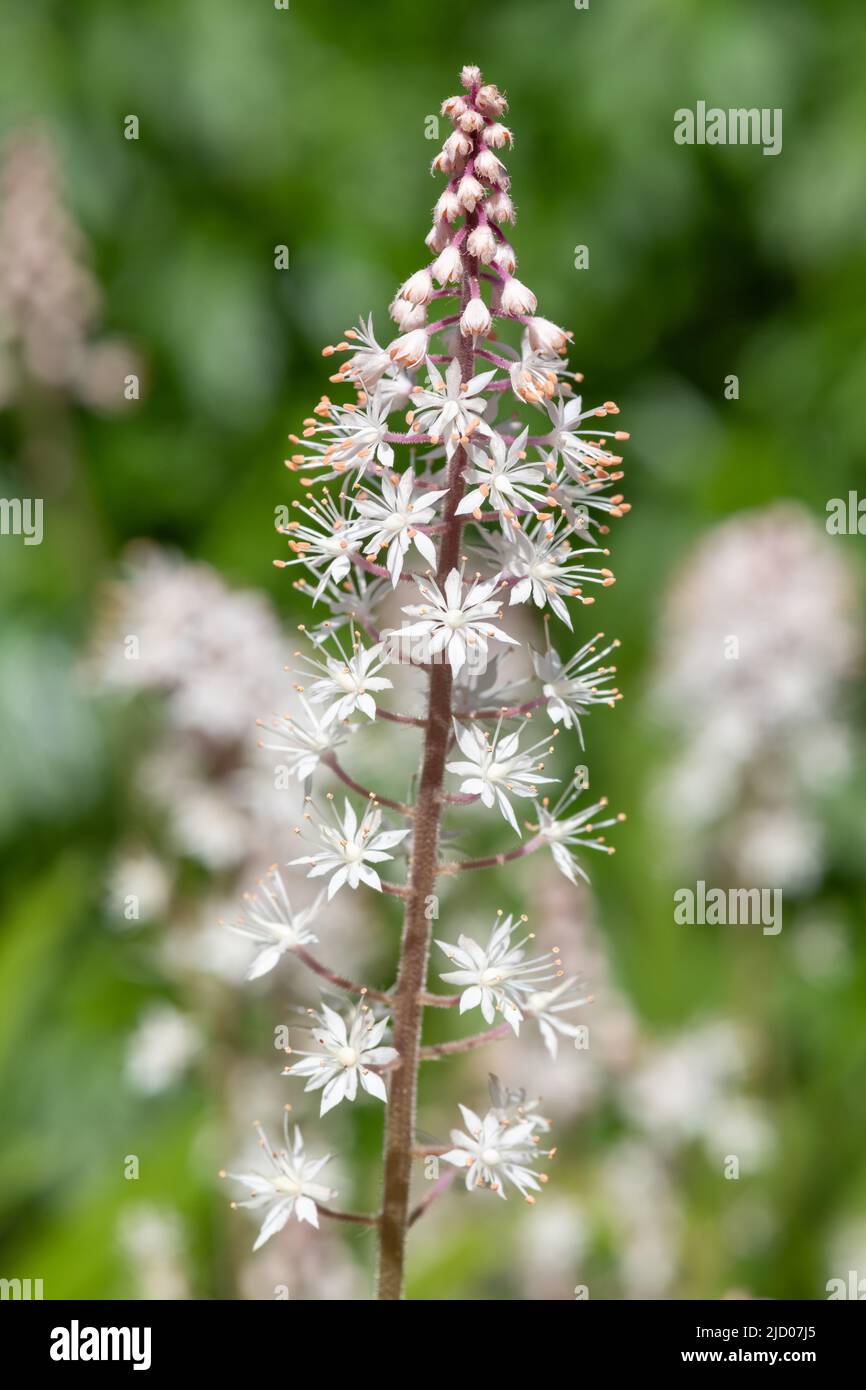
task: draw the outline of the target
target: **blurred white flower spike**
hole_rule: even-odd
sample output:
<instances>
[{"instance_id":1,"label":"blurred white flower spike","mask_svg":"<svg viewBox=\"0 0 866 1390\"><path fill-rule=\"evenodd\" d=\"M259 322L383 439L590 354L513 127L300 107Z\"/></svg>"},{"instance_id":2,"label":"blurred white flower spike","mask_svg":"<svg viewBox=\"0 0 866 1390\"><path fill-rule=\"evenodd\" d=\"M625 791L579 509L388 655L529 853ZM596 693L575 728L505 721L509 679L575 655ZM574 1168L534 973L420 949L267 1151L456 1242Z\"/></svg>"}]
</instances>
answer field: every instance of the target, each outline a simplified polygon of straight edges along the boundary
<instances>
[{"instance_id":1,"label":"blurred white flower spike","mask_svg":"<svg viewBox=\"0 0 866 1390\"><path fill-rule=\"evenodd\" d=\"M323 349L342 400L323 394L291 441L287 467L302 491L278 529L288 549L274 564L289 569L318 616L306 633L314 654L299 652L294 684L302 713L262 720L264 746L284 751L292 775L305 783L305 811L295 834L314 843L288 862L327 882L326 903L308 918L293 917L279 879L253 898L242 926L262 949L252 971L260 975L289 957L313 971L322 986L352 1000L348 1012L324 1004L313 1012L313 1045L285 1068L319 1096L320 1115L365 1093L384 1102L383 1200L375 1214L330 1213L375 1228L379 1245L378 1297L392 1301L403 1297L407 1232L449 1185L442 1181L413 1209L410 1199L420 1064L488 1044L532 1022L555 1061L559 1040L579 1035L569 1013L588 1002L577 977L566 975L556 946L527 955L526 918L498 912L487 945L448 931L448 881L468 871L498 867L549 847L566 879L586 879L579 851L610 848L599 831L622 817L597 817L604 799L581 811L569 803L586 782L570 781L568 742L583 745L583 721L599 706L616 704L615 666L603 664L618 644L584 633L570 655L574 618L615 580L606 562L610 521L625 516L617 404L574 394L584 376L567 363L573 334L539 312L536 294L517 271L510 229L516 218L504 156L512 142L505 96L470 64L461 71L462 91L441 106L452 128L432 165L444 177L423 263L404 278L389 308L396 336L378 336L371 314ZM525 1106L502 1102L482 1118L467 1109L444 1160L465 1174L467 1188L486 1187L503 1197L509 1184L531 1202L546 1178L533 1170L548 1122ZM310 953L306 944L342 888L375 891L400 905L404 920L390 988L357 984ZM308 1193L297 1160L275 1154L281 1177L252 1201L271 1203L259 1243L294 1214L311 1221L326 1197ZM489 810L505 819L518 841L501 853L475 859L457 832L470 831ZM460 1015L479 1009L488 1031L421 1046L427 1008L451 1009L457 1035ZM432 921L437 915L451 968L442 978L460 994L428 993ZM360 747L393 788L370 788L339 759ZM567 644L537 648L533 610L556 623ZM403 766L401 739L420 742L419 771ZM564 778L568 790L552 810L544 793ZM338 808L334 778L351 793ZM519 802L528 803L528 820L518 821Z\"/></svg>"}]
</instances>

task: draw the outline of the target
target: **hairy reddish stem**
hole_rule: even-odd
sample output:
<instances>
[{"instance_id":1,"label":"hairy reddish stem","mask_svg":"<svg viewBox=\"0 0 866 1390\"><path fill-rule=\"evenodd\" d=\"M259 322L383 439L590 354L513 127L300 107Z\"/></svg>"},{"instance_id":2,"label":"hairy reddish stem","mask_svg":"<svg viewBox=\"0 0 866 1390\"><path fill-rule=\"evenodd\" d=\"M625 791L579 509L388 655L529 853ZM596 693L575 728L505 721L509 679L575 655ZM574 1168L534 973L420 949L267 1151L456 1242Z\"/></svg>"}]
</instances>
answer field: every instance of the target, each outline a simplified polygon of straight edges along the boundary
<instances>
[{"instance_id":1,"label":"hairy reddish stem","mask_svg":"<svg viewBox=\"0 0 866 1390\"><path fill-rule=\"evenodd\" d=\"M543 839L540 835L536 835L513 850L495 855L472 860L444 862L438 866L438 873L444 875L454 874L460 871L502 866L519 859L533 852L544 843Z\"/></svg>"},{"instance_id":2,"label":"hairy reddish stem","mask_svg":"<svg viewBox=\"0 0 866 1390\"><path fill-rule=\"evenodd\" d=\"M452 710L452 670L445 661L429 669L428 703L418 793L415 808L413 845L394 1013L394 1044L403 1062L391 1084L385 1131L383 1204L379 1232L380 1246L378 1299L399 1300L403 1295L406 1235L410 1222L409 1200L424 987L427 975L432 921L427 908L436 883L444 772L451 734ZM465 447L460 444L451 459L443 511L444 528L439 543L437 577L440 584L458 563L462 530L456 511L464 492ZM462 342L458 353L463 383L471 379L474 369L474 345L469 337ZM460 299L464 308L469 298L469 283L478 273L477 261L467 256Z\"/></svg>"},{"instance_id":3,"label":"hairy reddish stem","mask_svg":"<svg viewBox=\"0 0 866 1390\"><path fill-rule=\"evenodd\" d=\"M467 718L474 720L484 719L488 720L514 718L530 714L536 709L547 704L547 696L539 696L523 703L508 707L488 708L465 711L455 711L455 715L458 719Z\"/></svg>"},{"instance_id":4,"label":"hairy reddish stem","mask_svg":"<svg viewBox=\"0 0 866 1390\"><path fill-rule=\"evenodd\" d=\"M408 1225L412 1226L421 1218L429 1207L450 1187L457 1175L458 1170L455 1166L438 1178L424 1198L414 1207L409 1217Z\"/></svg>"},{"instance_id":5,"label":"hairy reddish stem","mask_svg":"<svg viewBox=\"0 0 866 1390\"><path fill-rule=\"evenodd\" d=\"M459 995L448 996L424 992L420 997L421 1003L426 1007L436 1007L449 1008L458 1006L461 999Z\"/></svg>"},{"instance_id":6,"label":"hairy reddish stem","mask_svg":"<svg viewBox=\"0 0 866 1390\"><path fill-rule=\"evenodd\" d=\"M380 705L377 708L377 718L382 718L388 721L398 723L414 726L422 728L426 727L426 720L398 714L384 709Z\"/></svg>"},{"instance_id":7,"label":"hairy reddish stem","mask_svg":"<svg viewBox=\"0 0 866 1390\"><path fill-rule=\"evenodd\" d=\"M327 968L313 956L304 947L295 947L292 951L293 955L309 969L339 989L351 994L359 994L390 1005L392 1001L391 995L384 991L373 989L341 976Z\"/></svg>"},{"instance_id":8,"label":"hairy reddish stem","mask_svg":"<svg viewBox=\"0 0 866 1390\"><path fill-rule=\"evenodd\" d=\"M319 1214L332 1220L370 1226L378 1226L381 1216L349 1212L327 1208L317 1203L316 1207Z\"/></svg>"},{"instance_id":9,"label":"hairy reddish stem","mask_svg":"<svg viewBox=\"0 0 866 1390\"><path fill-rule=\"evenodd\" d=\"M329 754L321 758L322 764L330 769L347 786L367 799L394 810L405 816L410 817L414 815L414 808L402 802L376 793L357 781L345 770L334 756Z\"/></svg>"},{"instance_id":10,"label":"hairy reddish stem","mask_svg":"<svg viewBox=\"0 0 866 1390\"><path fill-rule=\"evenodd\" d=\"M434 1060L469 1051L506 1036L511 1030L510 1024L502 1023L482 1033L455 1040L427 1046L420 1049L420 1060Z\"/></svg>"}]
</instances>

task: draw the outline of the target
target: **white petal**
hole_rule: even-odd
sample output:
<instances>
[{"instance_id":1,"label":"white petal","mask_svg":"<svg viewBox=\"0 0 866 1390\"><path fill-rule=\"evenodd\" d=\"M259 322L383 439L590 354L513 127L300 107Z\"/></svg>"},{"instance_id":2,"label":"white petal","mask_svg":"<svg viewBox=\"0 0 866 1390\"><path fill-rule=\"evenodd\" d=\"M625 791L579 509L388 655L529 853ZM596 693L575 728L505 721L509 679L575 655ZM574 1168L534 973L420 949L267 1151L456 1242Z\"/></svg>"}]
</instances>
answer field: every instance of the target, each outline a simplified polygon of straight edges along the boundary
<instances>
[{"instance_id":1,"label":"white petal","mask_svg":"<svg viewBox=\"0 0 866 1390\"><path fill-rule=\"evenodd\" d=\"M254 1252L263 1246L270 1238L284 1227L291 1214L293 1202L293 1198L286 1198L271 1207L263 1223L253 1247Z\"/></svg>"},{"instance_id":2,"label":"white petal","mask_svg":"<svg viewBox=\"0 0 866 1390\"><path fill-rule=\"evenodd\" d=\"M271 946L266 948L257 955L250 965L246 975L247 980L252 980L260 977L269 972L278 962L283 954L283 949L278 946Z\"/></svg>"},{"instance_id":3,"label":"white petal","mask_svg":"<svg viewBox=\"0 0 866 1390\"><path fill-rule=\"evenodd\" d=\"M345 865L337 871L329 881L327 892L327 898L330 902L336 894L346 882L348 877L348 869Z\"/></svg>"},{"instance_id":4,"label":"white petal","mask_svg":"<svg viewBox=\"0 0 866 1390\"><path fill-rule=\"evenodd\" d=\"M477 985L473 985L464 992L461 996L459 1008L460 1015L470 1010L482 1003L482 989Z\"/></svg>"},{"instance_id":5,"label":"white petal","mask_svg":"<svg viewBox=\"0 0 866 1390\"><path fill-rule=\"evenodd\" d=\"M318 1213L315 1202L310 1198L304 1195L300 1195L296 1200L296 1214L298 1221L305 1221L317 1228L319 1227Z\"/></svg>"},{"instance_id":6,"label":"white petal","mask_svg":"<svg viewBox=\"0 0 866 1390\"><path fill-rule=\"evenodd\" d=\"M383 1080L379 1074L371 1070L368 1070L361 1073L361 1083L364 1089L370 1094L384 1102L387 1103L387 1092Z\"/></svg>"}]
</instances>

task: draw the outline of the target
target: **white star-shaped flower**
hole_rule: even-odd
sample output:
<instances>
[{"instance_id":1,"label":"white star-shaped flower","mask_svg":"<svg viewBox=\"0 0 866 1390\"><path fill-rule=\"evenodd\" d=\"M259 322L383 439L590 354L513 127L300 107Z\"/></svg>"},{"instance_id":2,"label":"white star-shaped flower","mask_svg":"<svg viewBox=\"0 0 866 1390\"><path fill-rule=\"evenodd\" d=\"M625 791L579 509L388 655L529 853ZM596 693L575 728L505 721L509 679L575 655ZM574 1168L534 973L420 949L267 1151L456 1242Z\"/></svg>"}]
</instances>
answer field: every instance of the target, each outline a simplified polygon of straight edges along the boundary
<instances>
[{"instance_id":1,"label":"white star-shaped flower","mask_svg":"<svg viewBox=\"0 0 866 1390\"><path fill-rule=\"evenodd\" d=\"M522 1000L523 1014L537 1022L547 1050L552 1059L556 1060L558 1052L558 1035L574 1038L578 1036L581 1028L560 1016L565 1013L590 1003L592 998L584 993L578 977L565 978L551 989L535 991Z\"/></svg>"},{"instance_id":2,"label":"white star-shaped flower","mask_svg":"<svg viewBox=\"0 0 866 1390\"><path fill-rule=\"evenodd\" d=\"M239 1207L254 1209L267 1208L261 1228L252 1250L258 1250L272 1236L281 1230L293 1214L298 1221L319 1227L317 1204L329 1201L337 1195L335 1191L316 1181L318 1174L330 1160L331 1154L317 1159L307 1159L301 1131L295 1126L293 1141L289 1141L287 1113L283 1113L285 1148L274 1151L262 1127L257 1125L260 1146L268 1156L273 1172L267 1175L256 1172L223 1174L241 1183L250 1190L250 1198L234 1203Z\"/></svg>"},{"instance_id":3,"label":"white star-shaped flower","mask_svg":"<svg viewBox=\"0 0 866 1390\"><path fill-rule=\"evenodd\" d=\"M530 342L528 333L524 333L521 340L520 357L510 368L511 387L516 395L530 404L537 405L552 399L559 387L560 377L571 375L561 357L551 352L535 349ZM562 389L571 389L567 385Z\"/></svg>"},{"instance_id":4,"label":"white star-shaped flower","mask_svg":"<svg viewBox=\"0 0 866 1390\"><path fill-rule=\"evenodd\" d=\"M257 721L258 726L267 731L268 735L280 741L276 742L259 741L259 748L280 752L286 759L290 774L301 782L310 777L326 755L336 750L357 727L337 722L327 714L319 716L301 695L304 717L296 719L292 716L276 716L268 723Z\"/></svg>"},{"instance_id":5,"label":"white star-shaped flower","mask_svg":"<svg viewBox=\"0 0 866 1390\"><path fill-rule=\"evenodd\" d=\"M480 517L486 505L512 520L521 510L535 512L548 498L537 490L545 484L545 467L543 462L526 462L526 444L528 430L524 429L511 445L507 445L499 434L493 433L488 442L489 454L485 448L477 447L472 448L473 468L469 475L469 482L476 484L463 498L456 509L457 514L475 513Z\"/></svg>"},{"instance_id":6,"label":"white star-shaped flower","mask_svg":"<svg viewBox=\"0 0 866 1390\"><path fill-rule=\"evenodd\" d=\"M547 402L546 406L552 427L545 439L545 445L560 458L570 473L584 475L588 466L600 464L606 467L622 462L620 457L583 436L591 434L593 439L609 437L616 441L628 439L628 432L603 430L583 426L584 421L619 413L614 403L584 411L581 397L577 396L566 400L562 398Z\"/></svg>"},{"instance_id":7,"label":"white star-shaped flower","mask_svg":"<svg viewBox=\"0 0 866 1390\"><path fill-rule=\"evenodd\" d=\"M352 565L352 551L357 548L356 528L358 522L350 523L326 491L320 498L312 499L309 506L295 501L295 507L308 517L311 524L294 520L278 530L288 538L288 546L294 558L273 562L280 568L301 564L309 568L319 581L313 596L313 602L318 601L328 585L341 583L349 573Z\"/></svg>"},{"instance_id":8,"label":"white star-shaped flower","mask_svg":"<svg viewBox=\"0 0 866 1390\"><path fill-rule=\"evenodd\" d=\"M339 345L339 350L355 349L352 354L341 366L334 379L338 381L350 380L359 390L366 392L378 390L379 399L390 412L404 409L409 400L414 383L414 377L394 364L387 349L382 347L375 337L372 314L365 321L360 318L358 328L347 330L345 337L347 341Z\"/></svg>"},{"instance_id":9,"label":"white star-shaped flower","mask_svg":"<svg viewBox=\"0 0 866 1390\"><path fill-rule=\"evenodd\" d=\"M609 533L606 517L620 518L631 510L631 504L626 502L622 493L613 489L623 477L623 470L607 472L599 464L583 473L570 474L567 470L551 480L551 503L559 505L577 534L588 537L594 527L602 536Z\"/></svg>"},{"instance_id":10,"label":"white star-shaped flower","mask_svg":"<svg viewBox=\"0 0 866 1390\"><path fill-rule=\"evenodd\" d=\"M360 319L358 328L347 330L346 337L355 349L352 354L340 367L339 376L352 381L366 390L374 390L383 377L388 377L397 374L387 350L380 345L375 337L372 314L366 320Z\"/></svg>"},{"instance_id":11,"label":"white star-shaped flower","mask_svg":"<svg viewBox=\"0 0 866 1390\"><path fill-rule=\"evenodd\" d=\"M363 519L358 530L364 538L371 537L364 549L364 554L375 555L387 546L386 565L394 587L398 582L409 546L413 544L427 563L435 568L436 550L434 542L421 528L431 523L435 516L434 505L447 493L447 489L415 491L414 469L409 469L396 483L392 477L383 477L380 497L366 491L354 499L355 510Z\"/></svg>"},{"instance_id":12,"label":"white star-shaped flower","mask_svg":"<svg viewBox=\"0 0 866 1390\"><path fill-rule=\"evenodd\" d=\"M306 693L312 704L328 704L323 716L323 723L347 720L357 709L373 721L377 708L373 694L392 688L392 681L378 674L385 664L383 659L384 643L378 643L365 648L356 637L353 627L351 632L352 650L350 654L344 650L337 636L333 639L339 653L338 657L325 654L323 661L307 658L311 672L321 672Z\"/></svg>"},{"instance_id":13,"label":"white star-shaped flower","mask_svg":"<svg viewBox=\"0 0 866 1390\"><path fill-rule=\"evenodd\" d=\"M542 682L542 692L547 702L547 715L555 723L562 723L563 728L577 728L582 748L584 744L580 720L593 705L606 704L612 707L620 697L618 689L610 684L617 667L600 665L601 660L620 645L616 639L599 653L595 644L604 637L600 632L565 661L550 645L544 652L532 651L531 656L536 677Z\"/></svg>"},{"instance_id":14,"label":"white star-shaped flower","mask_svg":"<svg viewBox=\"0 0 866 1390\"><path fill-rule=\"evenodd\" d=\"M505 818L520 835L520 830L508 796L533 797L538 784L554 782L558 778L541 775L545 764L537 760L538 751L546 747L547 752L554 751L545 738L523 751L519 751L519 740L525 724L512 733L503 736L498 725L492 737L479 725L462 726L455 720L455 736L465 759L447 763L446 770L463 778L460 788L461 793L479 796L486 807L492 808L496 803Z\"/></svg>"},{"instance_id":15,"label":"white star-shaped flower","mask_svg":"<svg viewBox=\"0 0 866 1390\"><path fill-rule=\"evenodd\" d=\"M369 466L377 463L386 468L393 466L394 450L386 437L389 432L388 417L393 407L387 395L379 384L372 396L367 397L363 404L342 405L328 401L321 407L326 419L308 423L304 443L309 453L291 466L324 471L322 477L333 478L352 470L362 477Z\"/></svg>"},{"instance_id":16,"label":"white star-shaped flower","mask_svg":"<svg viewBox=\"0 0 866 1390\"><path fill-rule=\"evenodd\" d=\"M422 604L405 606L402 611L418 621L386 634L391 639L422 637L426 651L425 660L445 650L454 674L460 671L470 655L472 667L479 668L486 664L488 638L518 646L517 640L493 625L489 619L501 617L501 603L492 597L497 586L495 581L474 581L464 589L462 574L455 568L450 571L442 588L434 581L418 581L419 591L426 602Z\"/></svg>"},{"instance_id":17,"label":"white star-shaped flower","mask_svg":"<svg viewBox=\"0 0 866 1390\"><path fill-rule=\"evenodd\" d=\"M285 953L319 940L308 928L308 924L316 919L321 906L321 896L310 906L297 912L292 909L281 875L275 867L260 880L257 892L244 894L245 907L243 915L231 924L233 930L250 939L261 948L247 971L247 979L256 979L272 970Z\"/></svg>"},{"instance_id":18,"label":"white star-shaped flower","mask_svg":"<svg viewBox=\"0 0 866 1390\"><path fill-rule=\"evenodd\" d=\"M489 542L502 562L502 573L514 577L509 605L521 604L530 599L541 609L546 605L571 629L572 623L564 597L575 598L586 604L595 601L583 596L582 586L587 583L598 583L606 587L616 582L609 568L591 568L580 563L580 557L593 554L607 555L608 551L595 547L572 548L570 538L575 532L569 523L560 518L554 523L540 519L532 528L510 529L506 534L489 537Z\"/></svg>"},{"instance_id":19,"label":"white star-shaped flower","mask_svg":"<svg viewBox=\"0 0 866 1390\"><path fill-rule=\"evenodd\" d=\"M370 1095L387 1103L387 1092L382 1078L374 1068L388 1065L398 1058L395 1048L379 1045L388 1027L389 1019L374 1020L368 1007L362 1006L353 1010L347 1023L337 1012L323 1004L319 1013L315 1014L316 1024L312 1031L317 1050L299 1053L302 1059L286 1068L284 1074L309 1078L304 1092L322 1089L320 1115L324 1114L345 1099L352 1101L356 1099L359 1084Z\"/></svg>"},{"instance_id":20,"label":"white star-shaped flower","mask_svg":"<svg viewBox=\"0 0 866 1390\"><path fill-rule=\"evenodd\" d=\"M453 358L443 377L435 363L428 361L429 383L428 388L417 387L412 391L414 428L443 442L447 458L476 430L487 432L489 428L482 418L487 402L481 394L496 374L496 369L475 375L464 385L461 381L461 368L458 359Z\"/></svg>"},{"instance_id":21,"label":"white star-shaped flower","mask_svg":"<svg viewBox=\"0 0 866 1390\"><path fill-rule=\"evenodd\" d=\"M346 798L342 817L335 816L335 826L319 822L316 828L323 850L291 860L290 865L309 865L308 878L331 875L327 891L329 902L346 883L354 890L363 882L377 891L383 891L378 873L370 865L393 859L387 851L399 844L410 833L409 829L380 831L382 810L373 803L368 804L360 823L354 809Z\"/></svg>"},{"instance_id":22,"label":"white star-shaped flower","mask_svg":"<svg viewBox=\"0 0 866 1390\"><path fill-rule=\"evenodd\" d=\"M479 1006L485 1022L492 1025L497 1009L517 1035L523 1015L521 1006L522 996L536 991L540 983L555 979L562 974L556 953L549 952L537 957L526 959L524 947L531 933L516 942L512 941L517 925L509 915L494 923L487 946L482 948L473 938L460 934L457 946L437 940L437 944L459 969L440 974L442 981L462 987L459 1009L461 1014Z\"/></svg>"},{"instance_id":23,"label":"white star-shaped flower","mask_svg":"<svg viewBox=\"0 0 866 1390\"><path fill-rule=\"evenodd\" d=\"M570 807L575 804L583 788L574 780L551 811L545 801L536 805L537 825L536 833L550 848L557 867L572 883L577 884L578 877L589 883L589 878L572 853L572 847L579 846L611 854L615 849L605 843L605 837L597 832L625 821L624 813L598 821L594 819L598 812L606 809L608 802L606 797L578 812L570 813Z\"/></svg>"},{"instance_id":24,"label":"white star-shaped flower","mask_svg":"<svg viewBox=\"0 0 866 1390\"><path fill-rule=\"evenodd\" d=\"M443 1155L444 1160L465 1171L465 1185L469 1191L484 1186L505 1199L505 1183L510 1182L528 1202L535 1203L530 1191L541 1191L539 1180L529 1166L543 1151L538 1149L533 1125L527 1121L506 1125L492 1109L482 1118L466 1107L459 1105L467 1132L456 1129L452 1130L450 1136L455 1148Z\"/></svg>"}]
</instances>

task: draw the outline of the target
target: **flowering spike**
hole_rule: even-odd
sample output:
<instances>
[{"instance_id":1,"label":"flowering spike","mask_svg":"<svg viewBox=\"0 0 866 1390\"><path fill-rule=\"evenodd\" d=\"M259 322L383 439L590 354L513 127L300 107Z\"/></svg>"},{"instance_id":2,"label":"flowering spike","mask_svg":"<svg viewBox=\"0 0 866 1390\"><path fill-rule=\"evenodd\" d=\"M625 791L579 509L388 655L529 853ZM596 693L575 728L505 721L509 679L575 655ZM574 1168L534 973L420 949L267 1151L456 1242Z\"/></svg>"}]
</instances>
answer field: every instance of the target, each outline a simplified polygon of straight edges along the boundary
<instances>
[{"instance_id":1,"label":"flowering spike","mask_svg":"<svg viewBox=\"0 0 866 1390\"><path fill-rule=\"evenodd\" d=\"M458 998L427 994L431 925L429 910L439 876L501 865L546 847L572 883L586 877L577 850L610 850L602 832L623 818L606 814L604 798L580 810L571 803L586 784L560 760L573 730L583 748L582 722L592 709L620 699L608 658L617 644L592 635L573 655L560 655L550 639L522 654L514 610L523 607L521 633L533 607L571 631L575 613L614 581L604 541L609 522L627 515L618 445L628 434L605 427L620 411L612 400L583 403L582 374L568 367L571 333L538 312L537 296L525 279L518 280L510 230L516 220L505 159L513 137L502 121L507 99L473 64L460 72L461 91L441 106L452 128L433 162L433 174L444 177L425 244L429 253L398 286L389 311L398 333L380 341L370 315L323 353L340 355L333 398L323 395L296 435L288 466L306 489L280 528L289 553L277 564L309 572L295 583L324 614L306 634L315 654L298 654L293 674L298 711L263 722L263 745L287 754L291 773L305 784L304 813L294 833L314 846L289 862L327 880L326 901L346 886L399 896L405 908L396 986L391 993L356 985L310 957L305 917L293 915L276 868L249 900L242 927L261 949L251 973L263 973L291 954L333 988L361 997L347 1016L324 1003L310 1014L314 1048L298 1053L285 1071L321 1093L321 1115L343 1100L386 1099L383 1208L374 1220L380 1239L380 1298L401 1297L423 1008L429 1005L480 1009L490 1033L424 1049L424 1058L479 1045L532 1021L555 1060L559 1038L578 1035L567 1014L588 1001L578 977L568 974L558 947L535 947L524 916L497 911L487 946L444 929L439 945L453 967L441 977L462 990ZM464 1171L467 1189L487 1188L504 1199L509 1184L531 1203L546 1179L532 1170L547 1123L526 1098L497 1084L484 1118L465 1107L444 1161ZM367 788L337 761L336 750L396 723L421 733L421 767L411 805ZM489 858L438 861L443 822L458 806L497 810L520 838L515 799L534 802L529 838ZM279 1176L255 1195L250 1203L268 1205L259 1243L294 1213L311 1221L317 1210L308 1163L286 1129L286 1150L273 1153ZM402 682L390 665L428 683L424 716L392 708ZM400 747L377 758L384 777L395 772ZM552 807L544 788L564 780L564 795ZM403 816L410 828L387 826L385 812ZM335 801L334 776L353 794ZM391 1019L394 1047L379 1044ZM410 602L395 599L407 584ZM393 881L403 861L406 881Z\"/></svg>"}]
</instances>

